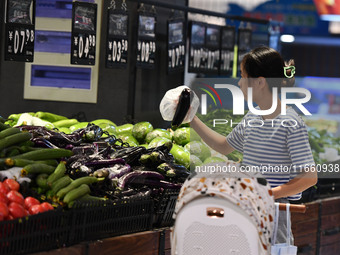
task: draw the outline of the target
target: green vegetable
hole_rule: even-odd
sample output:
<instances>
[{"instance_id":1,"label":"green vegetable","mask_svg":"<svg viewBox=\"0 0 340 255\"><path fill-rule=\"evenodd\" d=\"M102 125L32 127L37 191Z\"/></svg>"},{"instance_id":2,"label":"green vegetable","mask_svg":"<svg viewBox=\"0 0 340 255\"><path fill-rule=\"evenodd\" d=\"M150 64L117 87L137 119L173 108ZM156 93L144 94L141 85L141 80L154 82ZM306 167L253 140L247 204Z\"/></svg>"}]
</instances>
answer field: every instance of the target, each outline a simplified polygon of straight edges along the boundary
<instances>
[{"instance_id":1,"label":"green vegetable","mask_svg":"<svg viewBox=\"0 0 340 255\"><path fill-rule=\"evenodd\" d=\"M153 127L151 123L146 121L142 122L140 122L135 124L132 129L132 135L141 143L143 143L147 134L153 130Z\"/></svg>"},{"instance_id":2,"label":"green vegetable","mask_svg":"<svg viewBox=\"0 0 340 255\"><path fill-rule=\"evenodd\" d=\"M61 127L57 129L59 130L59 131L64 133L67 134L71 134L72 132L69 128L65 127Z\"/></svg>"},{"instance_id":3,"label":"green vegetable","mask_svg":"<svg viewBox=\"0 0 340 255\"><path fill-rule=\"evenodd\" d=\"M55 167L44 164L38 163L33 163L35 164L30 164L25 166L21 171L21 175L25 176L28 174L37 174L41 173L52 174L55 169Z\"/></svg>"},{"instance_id":4,"label":"green vegetable","mask_svg":"<svg viewBox=\"0 0 340 255\"><path fill-rule=\"evenodd\" d=\"M226 160L219 157L209 157L205 159L203 163L205 164L212 163L226 162Z\"/></svg>"},{"instance_id":5,"label":"green vegetable","mask_svg":"<svg viewBox=\"0 0 340 255\"><path fill-rule=\"evenodd\" d=\"M61 161L55 169L53 173L48 177L47 181L48 185L51 185L59 179L65 175L66 168L65 164L67 163L65 161Z\"/></svg>"},{"instance_id":6,"label":"green vegetable","mask_svg":"<svg viewBox=\"0 0 340 255\"><path fill-rule=\"evenodd\" d=\"M67 186L72 182L72 179L67 175L66 175L62 177L53 183L51 187L52 193L54 195L56 195L58 191Z\"/></svg>"},{"instance_id":7,"label":"green vegetable","mask_svg":"<svg viewBox=\"0 0 340 255\"><path fill-rule=\"evenodd\" d=\"M61 120L54 122L53 121L54 126L59 129L63 127L69 128L69 127L78 123L79 123L77 119L63 119L65 120Z\"/></svg>"},{"instance_id":8,"label":"green vegetable","mask_svg":"<svg viewBox=\"0 0 340 255\"><path fill-rule=\"evenodd\" d=\"M130 146L138 146L139 144L137 140L132 135L128 133L122 133L117 136L117 137L121 139L124 143L125 142L129 143Z\"/></svg>"},{"instance_id":9,"label":"green vegetable","mask_svg":"<svg viewBox=\"0 0 340 255\"><path fill-rule=\"evenodd\" d=\"M97 181L101 180L95 177L86 176L77 179L73 181L67 186L58 191L56 195L61 199L69 192L74 189L78 187L83 184L90 184L95 182L99 182Z\"/></svg>"},{"instance_id":10,"label":"green vegetable","mask_svg":"<svg viewBox=\"0 0 340 255\"><path fill-rule=\"evenodd\" d=\"M168 131L164 129L158 129L160 128L156 129L155 129L147 134L145 140L146 143L150 143L154 138L159 137L164 137L168 139L172 139L172 138L169 131Z\"/></svg>"},{"instance_id":11,"label":"green vegetable","mask_svg":"<svg viewBox=\"0 0 340 255\"><path fill-rule=\"evenodd\" d=\"M87 127L88 123L89 122L80 122L78 123L73 125L69 127L70 131L73 132L79 129L81 129Z\"/></svg>"},{"instance_id":12,"label":"green vegetable","mask_svg":"<svg viewBox=\"0 0 340 255\"><path fill-rule=\"evenodd\" d=\"M17 128L8 128L6 129L1 131L0 134L0 139L2 139L8 136L15 135L13 134L21 133L21 131Z\"/></svg>"},{"instance_id":13,"label":"green vegetable","mask_svg":"<svg viewBox=\"0 0 340 255\"><path fill-rule=\"evenodd\" d=\"M66 194L63 200L63 202L67 203L67 204L81 197L90 193L90 189L88 185L87 184L83 184L78 187L72 190Z\"/></svg>"},{"instance_id":14,"label":"green vegetable","mask_svg":"<svg viewBox=\"0 0 340 255\"><path fill-rule=\"evenodd\" d=\"M190 165L190 153L185 149L183 147L176 144L173 144L172 149L171 147L170 153L174 156L175 160L177 163L182 165L189 169Z\"/></svg>"},{"instance_id":15,"label":"green vegetable","mask_svg":"<svg viewBox=\"0 0 340 255\"><path fill-rule=\"evenodd\" d=\"M116 129L117 134L125 133L129 133L132 134L133 124L123 124L125 125L117 126Z\"/></svg>"},{"instance_id":16,"label":"green vegetable","mask_svg":"<svg viewBox=\"0 0 340 255\"><path fill-rule=\"evenodd\" d=\"M52 149L48 148L50 149L43 149L27 152L11 158L14 159L24 159L37 160L56 159L64 157L69 157L73 155L73 153L71 150L63 149Z\"/></svg>"},{"instance_id":17,"label":"green vegetable","mask_svg":"<svg viewBox=\"0 0 340 255\"><path fill-rule=\"evenodd\" d=\"M194 155L198 157L202 162L207 158L211 156L211 152L208 146L199 141L192 141L188 143L183 147L186 149L190 152L191 155Z\"/></svg>"},{"instance_id":18,"label":"green vegetable","mask_svg":"<svg viewBox=\"0 0 340 255\"><path fill-rule=\"evenodd\" d=\"M190 128L186 127L182 127L184 128L178 128L174 133L174 137L173 137L175 142L179 145L183 145L183 146L189 142L190 142Z\"/></svg>"},{"instance_id":19,"label":"green vegetable","mask_svg":"<svg viewBox=\"0 0 340 255\"><path fill-rule=\"evenodd\" d=\"M199 166L203 164L201 160L195 155L190 155L190 170L193 171L194 171L196 166Z\"/></svg>"},{"instance_id":20,"label":"green vegetable","mask_svg":"<svg viewBox=\"0 0 340 255\"><path fill-rule=\"evenodd\" d=\"M164 144L170 145L170 148L172 143L170 139L163 137L157 137L155 138L149 143L148 148L152 148L160 146Z\"/></svg>"},{"instance_id":21,"label":"green vegetable","mask_svg":"<svg viewBox=\"0 0 340 255\"><path fill-rule=\"evenodd\" d=\"M61 120L66 120L67 118L67 117L55 114L48 112L36 112L34 116L47 121L51 122L55 122Z\"/></svg>"},{"instance_id":22,"label":"green vegetable","mask_svg":"<svg viewBox=\"0 0 340 255\"><path fill-rule=\"evenodd\" d=\"M50 188L51 187L47 184L47 180L48 174L44 173L42 173L38 175L35 180L37 185L42 188L46 190Z\"/></svg>"},{"instance_id":23,"label":"green vegetable","mask_svg":"<svg viewBox=\"0 0 340 255\"><path fill-rule=\"evenodd\" d=\"M111 120L105 119L97 119L90 122L92 123L99 126L99 124L105 123L108 124L112 125L116 127L118 126L113 122Z\"/></svg>"},{"instance_id":24,"label":"green vegetable","mask_svg":"<svg viewBox=\"0 0 340 255\"><path fill-rule=\"evenodd\" d=\"M12 145L26 141L31 139L32 138L32 134L28 132L21 132L16 134L15 134L5 137L4 138L0 140L0 150L1 150Z\"/></svg>"},{"instance_id":25,"label":"green vegetable","mask_svg":"<svg viewBox=\"0 0 340 255\"><path fill-rule=\"evenodd\" d=\"M117 127L113 125L108 123L100 123L98 124L97 124L102 130L107 132L111 135L116 135L117 133L116 128ZM104 133L102 137L107 137L106 133L105 135Z\"/></svg>"}]
</instances>

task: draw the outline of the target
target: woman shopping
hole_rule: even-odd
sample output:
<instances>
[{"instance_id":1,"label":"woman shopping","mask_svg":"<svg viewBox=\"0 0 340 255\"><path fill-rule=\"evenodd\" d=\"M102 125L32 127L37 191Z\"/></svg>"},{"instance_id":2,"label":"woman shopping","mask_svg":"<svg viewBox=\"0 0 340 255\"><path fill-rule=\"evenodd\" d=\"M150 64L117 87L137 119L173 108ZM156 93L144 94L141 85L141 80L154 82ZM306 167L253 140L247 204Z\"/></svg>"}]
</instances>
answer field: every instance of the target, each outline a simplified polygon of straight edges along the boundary
<instances>
[{"instance_id":1,"label":"woman shopping","mask_svg":"<svg viewBox=\"0 0 340 255\"><path fill-rule=\"evenodd\" d=\"M293 86L295 82L294 77L295 69L293 60L286 64L280 54L273 49L266 47L259 47L246 54L241 63L241 78L238 84L244 95L244 98L248 98L248 88L252 88L252 100L259 106L255 107L260 110L270 110L273 104L277 106L272 114L264 115L257 115L249 111L227 137L222 136L208 127L195 115L190 126L198 133L205 143L218 152L224 155L231 153L235 149L243 154L243 165L257 167L269 183L276 201L287 203L291 200L297 200L301 198L301 192L317 183L317 174L313 167L314 162L308 139L307 129L302 119L293 108L287 107L285 115L281 111L281 101L277 97L277 105L273 100L273 88L280 92L280 88ZM286 243L286 221L283 213L280 217L276 243ZM262 171L265 167L269 169L290 169L290 171ZM263 125L256 125L257 121ZM249 121L253 124L248 125Z\"/></svg>"}]
</instances>

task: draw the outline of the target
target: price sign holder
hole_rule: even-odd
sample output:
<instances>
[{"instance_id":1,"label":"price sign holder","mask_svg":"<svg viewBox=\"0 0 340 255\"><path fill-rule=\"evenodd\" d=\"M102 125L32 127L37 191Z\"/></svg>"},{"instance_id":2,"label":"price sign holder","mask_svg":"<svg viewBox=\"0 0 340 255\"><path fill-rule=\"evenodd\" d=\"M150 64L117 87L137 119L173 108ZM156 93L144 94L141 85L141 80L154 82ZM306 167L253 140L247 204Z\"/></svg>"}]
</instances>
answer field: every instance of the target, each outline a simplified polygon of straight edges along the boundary
<instances>
[{"instance_id":1,"label":"price sign holder","mask_svg":"<svg viewBox=\"0 0 340 255\"><path fill-rule=\"evenodd\" d=\"M190 26L189 54L189 61L188 72L195 73L203 72L206 70L207 60L207 49L205 48L206 34L206 23L191 21Z\"/></svg>"},{"instance_id":2,"label":"price sign holder","mask_svg":"<svg viewBox=\"0 0 340 255\"><path fill-rule=\"evenodd\" d=\"M115 2L116 1L112 0L111 5L108 9L107 24L107 29L106 52L106 68L126 68L128 60L128 29L129 17L127 7L125 0L122 1L121 9L116 9Z\"/></svg>"},{"instance_id":3,"label":"price sign holder","mask_svg":"<svg viewBox=\"0 0 340 255\"><path fill-rule=\"evenodd\" d=\"M185 35L185 20L183 17L179 16L176 17L174 11L174 15L168 19L167 24L167 36L168 40L167 47L168 53L167 57L168 61L167 60L168 66L168 73L184 71L185 61L185 48L186 44Z\"/></svg>"},{"instance_id":4,"label":"price sign holder","mask_svg":"<svg viewBox=\"0 0 340 255\"><path fill-rule=\"evenodd\" d=\"M240 65L240 64L245 54L250 51L251 46L252 34L252 30L249 26L247 27L239 27L238 30L238 39L237 43L238 47L238 70Z\"/></svg>"},{"instance_id":5,"label":"price sign holder","mask_svg":"<svg viewBox=\"0 0 340 255\"><path fill-rule=\"evenodd\" d=\"M71 47L71 64L86 65L95 65L96 39L97 8L97 4L92 3L80 2L73 2L72 11L72 24Z\"/></svg>"},{"instance_id":6,"label":"price sign holder","mask_svg":"<svg viewBox=\"0 0 340 255\"><path fill-rule=\"evenodd\" d=\"M217 25L207 24L206 26L206 30L205 47L207 51L207 61L205 73L216 74L220 73L219 72L220 62L220 51L221 45L220 47L221 39L220 40L221 32L221 27Z\"/></svg>"},{"instance_id":7,"label":"price sign holder","mask_svg":"<svg viewBox=\"0 0 340 255\"><path fill-rule=\"evenodd\" d=\"M225 26L221 28L221 55L220 60L221 58L220 65L220 75L225 75L229 76L232 75L233 62L234 56L234 50L236 34L235 27L233 26Z\"/></svg>"},{"instance_id":8,"label":"price sign holder","mask_svg":"<svg viewBox=\"0 0 340 255\"><path fill-rule=\"evenodd\" d=\"M143 3L142 3L139 10L138 23L137 47L137 66L142 68L153 69L155 65L156 41L156 20L157 22L156 12L154 6L152 6L151 11L146 11Z\"/></svg>"},{"instance_id":9,"label":"price sign holder","mask_svg":"<svg viewBox=\"0 0 340 255\"><path fill-rule=\"evenodd\" d=\"M7 0L6 3L5 31L5 60L8 61L33 62L34 56L35 23L35 12L36 0Z\"/></svg>"}]
</instances>

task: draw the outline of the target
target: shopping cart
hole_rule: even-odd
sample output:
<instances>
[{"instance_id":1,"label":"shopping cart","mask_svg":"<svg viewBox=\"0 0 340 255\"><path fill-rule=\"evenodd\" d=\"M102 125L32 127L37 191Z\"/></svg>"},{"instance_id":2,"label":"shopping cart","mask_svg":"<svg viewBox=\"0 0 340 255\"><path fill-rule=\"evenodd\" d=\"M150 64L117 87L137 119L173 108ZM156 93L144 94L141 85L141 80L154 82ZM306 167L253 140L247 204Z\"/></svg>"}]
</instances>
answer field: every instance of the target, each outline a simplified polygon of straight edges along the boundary
<instances>
[{"instance_id":1,"label":"shopping cart","mask_svg":"<svg viewBox=\"0 0 340 255\"><path fill-rule=\"evenodd\" d=\"M259 255L270 254L270 237L272 233L273 223L275 213L273 196L268 192L269 188L268 184L265 185L257 184L256 178L251 179L247 178L248 187L253 187L249 190L254 189L247 195L242 195L242 200L238 201L235 199L239 194L235 195L226 189L231 183L226 184L223 189L217 188L222 194L216 194L217 189L209 191L209 186L202 195L202 187L207 186L206 182L214 183L220 179L211 179L202 181L201 177L186 182L180 193L178 202L176 206L176 219L172 234L171 244L172 254L181 255L207 255L220 254ZM305 212L305 206L292 204L290 207L290 212ZM238 179L242 191L246 191L249 188L244 188L244 182L242 178ZM189 198L186 196L190 187L193 189L189 192L196 194ZM285 210L287 204L279 204L279 210ZM256 207L255 200L257 198L258 208L249 208ZM244 200L246 205L243 205L239 202ZM232 184L238 185L236 182L232 181ZM257 187L260 191L253 191ZM256 212L261 212L256 217ZM233 187L233 191L238 190ZM228 196L233 196L232 200ZM267 221L263 220L268 217ZM262 231L258 230L262 227Z\"/></svg>"}]
</instances>

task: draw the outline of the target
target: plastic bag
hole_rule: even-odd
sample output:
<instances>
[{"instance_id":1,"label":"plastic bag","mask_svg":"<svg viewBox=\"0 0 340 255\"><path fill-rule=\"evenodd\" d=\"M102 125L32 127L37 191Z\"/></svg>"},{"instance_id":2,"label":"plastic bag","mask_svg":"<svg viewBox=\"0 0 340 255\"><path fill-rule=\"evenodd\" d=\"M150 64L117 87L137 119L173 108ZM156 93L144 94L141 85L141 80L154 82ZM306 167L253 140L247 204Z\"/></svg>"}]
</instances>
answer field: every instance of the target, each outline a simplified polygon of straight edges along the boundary
<instances>
[{"instance_id":1,"label":"plastic bag","mask_svg":"<svg viewBox=\"0 0 340 255\"><path fill-rule=\"evenodd\" d=\"M290 216L289 212L290 204L286 204L287 225L287 243L282 243L276 244L275 245L278 226L279 205L279 204L275 202L276 209L275 224L274 228L273 235L271 250L271 255L296 255L297 253L297 246L291 245L290 240L290 231L291 227Z\"/></svg>"},{"instance_id":2,"label":"plastic bag","mask_svg":"<svg viewBox=\"0 0 340 255\"><path fill-rule=\"evenodd\" d=\"M179 99L180 96L183 90L183 89L187 88L191 89L188 87L183 85L167 91L162 100L161 101L160 106L159 106L162 117L165 121L172 121L174 117ZM191 122L195 115L200 104L198 96L194 93L193 92L194 96L191 100L191 102L189 110L182 123L186 123Z\"/></svg>"}]
</instances>

